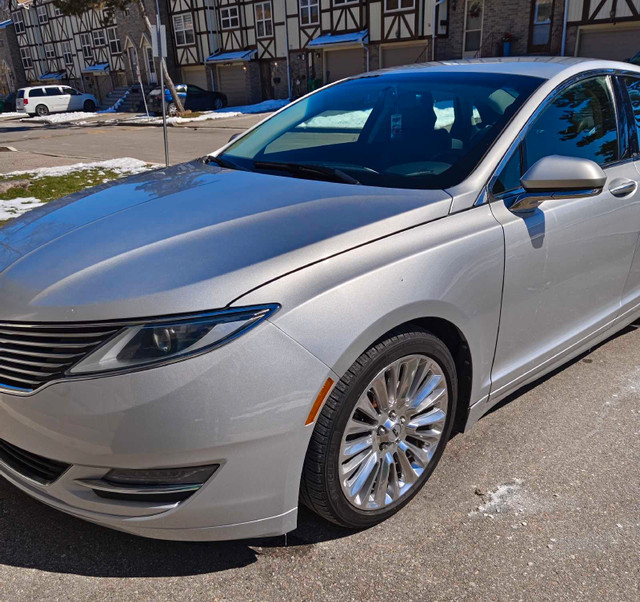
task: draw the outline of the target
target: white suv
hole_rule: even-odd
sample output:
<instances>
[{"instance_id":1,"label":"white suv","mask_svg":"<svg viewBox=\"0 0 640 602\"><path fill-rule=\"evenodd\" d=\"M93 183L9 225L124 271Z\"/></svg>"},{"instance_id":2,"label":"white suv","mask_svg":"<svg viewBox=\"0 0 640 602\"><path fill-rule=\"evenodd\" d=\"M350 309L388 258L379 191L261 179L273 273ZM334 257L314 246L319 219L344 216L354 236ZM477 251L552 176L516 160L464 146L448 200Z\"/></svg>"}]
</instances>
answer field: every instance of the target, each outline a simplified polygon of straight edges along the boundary
<instances>
[{"instance_id":1,"label":"white suv","mask_svg":"<svg viewBox=\"0 0 640 602\"><path fill-rule=\"evenodd\" d=\"M82 93L68 86L60 85L45 85L18 89L16 101L16 110L31 115L45 116L50 113L72 111L79 111L94 112L97 106L96 98L92 95Z\"/></svg>"}]
</instances>

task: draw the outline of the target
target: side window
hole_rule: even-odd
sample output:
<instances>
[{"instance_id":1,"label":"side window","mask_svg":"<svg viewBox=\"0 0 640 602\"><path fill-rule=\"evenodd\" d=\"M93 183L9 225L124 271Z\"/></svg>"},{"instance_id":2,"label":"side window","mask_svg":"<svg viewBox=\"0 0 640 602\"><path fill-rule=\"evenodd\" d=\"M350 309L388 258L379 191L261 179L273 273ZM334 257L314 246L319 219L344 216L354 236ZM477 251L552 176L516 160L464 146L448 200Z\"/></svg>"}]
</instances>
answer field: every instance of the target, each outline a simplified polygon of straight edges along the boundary
<instances>
[{"instance_id":1,"label":"side window","mask_svg":"<svg viewBox=\"0 0 640 602\"><path fill-rule=\"evenodd\" d=\"M640 78L628 77L624 78L630 98L635 124L639 142L640 142Z\"/></svg>"},{"instance_id":2,"label":"side window","mask_svg":"<svg viewBox=\"0 0 640 602\"><path fill-rule=\"evenodd\" d=\"M605 165L619 159L619 146L614 102L605 75L576 83L565 90L550 104L529 128L524 141L524 171L541 158L550 155L559 155L589 159L601 165Z\"/></svg>"},{"instance_id":3,"label":"side window","mask_svg":"<svg viewBox=\"0 0 640 602\"><path fill-rule=\"evenodd\" d=\"M41 97L45 96L45 94L44 89L40 88L35 88L30 91L29 96L30 98L37 97Z\"/></svg>"},{"instance_id":4,"label":"side window","mask_svg":"<svg viewBox=\"0 0 640 602\"><path fill-rule=\"evenodd\" d=\"M521 147L519 146L508 161L503 167L499 175L495 181L491 190L492 194L499 195L521 188L521 184L520 179L522 175L521 166Z\"/></svg>"},{"instance_id":5,"label":"side window","mask_svg":"<svg viewBox=\"0 0 640 602\"><path fill-rule=\"evenodd\" d=\"M46 91L46 95L49 96L57 96L61 95L60 88L56 87L49 87L45 89Z\"/></svg>"}]
</instances>

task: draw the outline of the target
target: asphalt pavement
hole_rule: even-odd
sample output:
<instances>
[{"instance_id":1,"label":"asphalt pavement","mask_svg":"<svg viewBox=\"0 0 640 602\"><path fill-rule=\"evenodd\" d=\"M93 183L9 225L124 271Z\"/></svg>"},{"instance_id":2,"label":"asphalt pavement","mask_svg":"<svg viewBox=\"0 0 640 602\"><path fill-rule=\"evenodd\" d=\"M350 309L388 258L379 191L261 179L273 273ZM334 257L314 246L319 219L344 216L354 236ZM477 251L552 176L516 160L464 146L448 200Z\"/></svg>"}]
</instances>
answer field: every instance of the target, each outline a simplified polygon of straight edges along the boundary
<instances>
[{"instance_id":1,"label":"asphalt pavement","mask_svg":"<svg viewBox=\"0 0 640 602\"><path fill-rule=\"evenodd\" d=\"M640 330L634 325L548 377L500 404L467 434L454 436L431 480L407 508L380 526L359 533L338 529L302 510L299 528L288 536L268 540L190 544L147 540L98 527L57 512L29 498L0 478L0 600L284 600L594 600L637 601L640 597ZM162 161L162 143L159 128L35 128L0 124L0 144L11 144L23 153L0 153L0 171L4 154L63 161L78 157L97 159L130 156L150 161ZM253 115L233 124L195 129L171 128L172 160L186 160L210 152L257 118Z\"/></svg>"}]
</instances>

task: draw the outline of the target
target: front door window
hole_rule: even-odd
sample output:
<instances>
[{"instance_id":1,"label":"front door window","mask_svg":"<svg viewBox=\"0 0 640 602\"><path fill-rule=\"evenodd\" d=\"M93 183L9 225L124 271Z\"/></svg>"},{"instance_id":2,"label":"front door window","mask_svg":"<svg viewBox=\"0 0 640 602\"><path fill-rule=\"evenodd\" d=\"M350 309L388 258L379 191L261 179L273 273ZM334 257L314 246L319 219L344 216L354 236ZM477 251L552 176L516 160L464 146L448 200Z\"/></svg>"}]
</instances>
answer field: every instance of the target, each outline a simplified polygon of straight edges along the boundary
<instances>
[{"instance_id":1,"label":"front door window","mask_svg":"<svg viewBox=\"0 0 640 602\"><path fill-rule=\"evenodd\" d=\"M484 0L466 0L465 13L465 23L463 56L468 57L479 57L481 53L483 18Z\"/></svg>"}]
</instances>

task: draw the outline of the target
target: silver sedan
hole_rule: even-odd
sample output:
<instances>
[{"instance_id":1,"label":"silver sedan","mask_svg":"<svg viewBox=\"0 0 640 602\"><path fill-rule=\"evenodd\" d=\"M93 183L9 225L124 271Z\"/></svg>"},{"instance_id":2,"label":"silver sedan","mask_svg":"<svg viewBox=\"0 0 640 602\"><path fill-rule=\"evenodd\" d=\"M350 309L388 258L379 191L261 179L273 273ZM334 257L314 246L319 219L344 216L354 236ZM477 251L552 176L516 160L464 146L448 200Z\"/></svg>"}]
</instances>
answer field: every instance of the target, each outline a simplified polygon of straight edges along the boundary
<instances>
[{"instance_id":1,"label":"silver sedan","mask_svg":"<svg viewBox=\"0 0 640 602\"><path fill-rule=\"evenodd\" d=\"M640 316L640 67L596 60L528 58L427 64L371 73L334 84L293 103L214 154L194 162L141 175L53 202L0 228L0 474L33 497L72 515L123 531L162 539L207 540L276 535L295 529L299 500L330 521L353 529L371 526L394 514L415 496L435 469L453 429L466 430L504 397L596 344Z\"/></svg>"}]
</instances>

